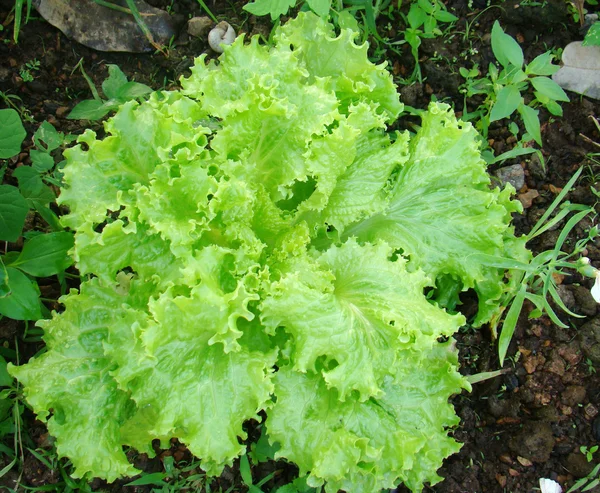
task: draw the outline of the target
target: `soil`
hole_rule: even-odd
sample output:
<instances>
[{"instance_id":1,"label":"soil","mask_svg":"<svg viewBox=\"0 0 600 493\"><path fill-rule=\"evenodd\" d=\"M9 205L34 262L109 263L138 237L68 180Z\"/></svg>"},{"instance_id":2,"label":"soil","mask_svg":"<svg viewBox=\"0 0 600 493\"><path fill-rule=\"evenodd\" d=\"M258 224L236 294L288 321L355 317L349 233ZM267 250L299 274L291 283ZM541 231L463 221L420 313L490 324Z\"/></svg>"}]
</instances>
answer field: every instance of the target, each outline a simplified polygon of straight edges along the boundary
<instances>
[{"instance_id":1,"label":"soil","mask_svg":"<svg viewBox=\"0 0 600 493\"><path fill-rule=\"evenodd\" d=\"M528 320L529 305L521 315L505 364L506 374L475 385L472 392L454 396L453 403L462 422L453 434L463 445L461 452L449 458L439 472L446 480L425 490L443 493L476 492L532 492L538 487L539 478L553 478L567 488L594 468L600 453L589 463L580 451L580 446L594 446L600 439L600 307L590 295L591 280L573 274L557 280L565 305L585 318L560 316L570 328L560 329L546 317ZM61 132L78 134L90 123L65 118L79 100L92 98L89 87L77 65L79 60L98 88L107 75L107 64L117 64L128 77L157 89L174 87L198 55L216 56L203 39L180 36L166 55L158 53L135 54L98 52L71 41L32 12L32 18L22 27L18 44L12 43L12 0L0 0L0 20L5 28L0 33L0 91L20 97L18 103L33 120L24 122L28 135L23 153L9 165L9 170L28 161L27 147L31 146L31 136L41 121L47 120ZM525 2L510 0L501 3L473 0L471 8L461 0L449 0L446 7L460 18L448 36L424 41L420 51L423 82L399 87L404 104L424 109L432 98L452 102L459 113L473 110L478 101L470 101L465 109L458 67L487 67L494 59L490 44L491 24L498 18L506 31L519 41L528 61L551 47L558 48L583 37L579 25L574 22L565 1ZM518 234L529 231L578 168L586 168L568 200L600 208L589 187L598 185L600 166L589 153L599 152L600 135L591 117L600 109L599 101L571 94L571 102L563 104L564 116L557 119L541 110L544 167L536 157L510 161L491 168L492 174L516 184L525 212L514 219ZM496 347L488 329L458 333L462 373L469 374L496 370L499 366ZM231 23L238 32L268 36L271 26L267 19L248 16L240 9L244 2L207 2L214 15ZM25 449L21 484L51 489L62 477ZM13 349L17 340L22 360L36 353L40 346L39 337L23 342L24 323L0 319L0 344ZM132 456L136 466L147 472L162 471L167 456L181 466L193 460L186 449L175 441L169 450L157 449L158 457ZM262 487L266 491L287 483L298 471L283 461L252 466L255 481L274 472L274 477ZM407 44L377 55L388 62L398 83L411 74L414 64ZM23 429L31 446L43 449L52 446L44 425L25 409ZM150 3L186 18L205 15L198 2L190 0L175 2L156 0ZM489 142L497 155L510 149L516 141L502 120L490 129ZM212 483L212 490L246 491L237 464ZM382 15L378 21L379 34L393 40L401 39L399 15L395 6L389 19ZM553 247L563 223L536 238L529 246L535 254ZM125 480L109 485L94 479L90 489L97 491L151 492L151 486L124 487ZM587 220L575 228L565 248L586 236L592 221ZM586 248L593 265L600 266L600 238ZM33 81L24 81L20 70L30 61L39 61L39 67L31 71ZM47 298L58 297L56 282L49 280L40 286ZM0 481L7 485L19 475L11 470ZM249 433L256 433L256 423L248 423ZM0 456L0 469L9 462ZM101 123L91 123L92 128L101 129ZM197 468L181 474L197 474ZM4 180L12 183L9 171ZM462 310L469 311L467 299ZM409 491L401 486L397 492Z\"/></svg>"}]
</instances>

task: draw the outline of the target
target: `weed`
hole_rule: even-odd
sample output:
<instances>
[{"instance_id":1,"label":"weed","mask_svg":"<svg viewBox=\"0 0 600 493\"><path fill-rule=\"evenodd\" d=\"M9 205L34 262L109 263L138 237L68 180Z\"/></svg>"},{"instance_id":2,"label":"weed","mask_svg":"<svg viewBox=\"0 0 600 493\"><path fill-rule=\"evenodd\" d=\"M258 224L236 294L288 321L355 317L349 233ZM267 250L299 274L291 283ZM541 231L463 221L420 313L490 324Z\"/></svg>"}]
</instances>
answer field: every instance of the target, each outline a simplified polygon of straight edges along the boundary
<instances>
[{"instance_id":1,"label":"weed","mask_svg":"<svg viewBox=\"0 0 600 493\"><path fill-rule=\"evenodd\" d=\"M596 373L596 370L594 364L592 360L588 358L587 357L585 362L587 366L589 376L590 375L592 375Z\"/></svg>"},{"instance_id":2,"label":"weed","mask_svg":"<svg viewBox=\"0 0 600 493\"><path fill-rule=\"evenodd\" d=\"M560 68L552 63L552 54L548 52L538 56L529 64L524 64L522 49L514 39L505 33L496 20L492 32L492 49L502 69L500 71L495 63L489 65L487 77L482 77L478 65L470 69L461 68L460 72L466 82L460 87L465 97L465 109L467 105L467 99L479 94L485 96L484 102L472 113L465 111L465 119L477 119L476 125L486 141L489 127L492 122L509 118L516 112L520 115L526 132L522 137L523 140L534 140L542 147L539 112L535 107L542 105L553 115L562 116L562 109L558 101L570 101L565 93L549 76ZM532 86L534 90L534 99L526 103L523 95Z\"/></svg>"},{"instance_id":3,"label":"weed","mask_svg":"<svg viewBox=\"0 0 600 493\"><path fill-rule=\"evenodd\" d=\"M588 232L588 236L578 241L573 247L571 253L562 252L562 248L570 232L584 219L595 212L593 208L568 202L562 203L566 195L572 188L584 169L579 168L534 227L526 237L527 242L554 227L570 216L558 237L554 248L540 253L527 264L511 259L482 255L477 260L490 266L507 269L511 272L510 283L513 289L506 294L501 306L510 307L504 319L502 330L499 337L499 357L501 366L506 356L517 322L525 300L529 300L535 307L528 317L537 319L545 312L555 324L564 328L568 327L558 317L548 301L549 296L562 311L573 317L581 317L568 309L559 296L555 280L556 275L569 275L564 269L576 270L585 275L592 275L584 269L587 267L579 256L585 249L587 243L595 239L599 233L598 226L591 227ZM496 337L496 329L500 318L491 321L491 326L494 337ZM551 217L556 210L555 216Z\"/></svg>"},{"instance_id":4,"label":"weed","mask_svg":"<svg viewBox=\"0 0 600 493\"><path fill-rule=\"evenodd\" d=\"M33 136L34 148L30 152L31 166L20 166L11 174L18 180L18 187L7 185L0 185L0 216L3 220L0 229L0 240L13 242L23 235L23 228L27 214L33 209L48 223L53 232L45 233L37 231L28 232L21 253L9 251L0 256L0 315L17 320L37 320L49 312L41 302L38 286L32 278L58 275L64 290L67 290L64 281L64 270L73 263L67 253L73 244L73 234L63 231L56 215L49 206L57 198L51 186L60 186L60 165L56 165L52 152L72 140L72 136L66 136L58 132L47 122L43 122ZM0 141L3 145L0 149L0 158L8 158L19 153L26 134L18 114L14 109L0 110Z\"/></svg>"},{"instance_id":5,"label":"weed","mask_svg":"<svg viewBox=\"0 0 600 493\"><path fill-rule=\"evenodd\" d=\"M415 62L415 67L411 79L422 82L421 69L419 63L419 55L418 51L423 39L430 38L434 38L443 34L438 23L451 23L457 21L457 17L447 11L444 5L438 0L419 0L416 2L412 3L408 13L405 17L405 21L408 26L404 32L405 39L411 48L411 53Z\"/></svg>"},{"instance_id":6,"label":"weed","mask_svg":"<svg viewBox=\"0 0 600 493\"><path fill-rule=\"evenodd\" d=\"M35 59L28 62L20 69L19 73L24 82L30 82L34 80L34 76L33 73L38 71L40 67L40 62L36 59Z\"/></svg>"},{"instance_id":7,"label":"weed","mask_svg":"<svg viewBox=\"0 0 600 493\"><path fill-rule=\"evenodd\" d=\"M82 101L76 105L67 117L69 119L77 119L98 120L115 110L121 105L129 100L141 98L153 91L151 88L143 84L133 81L129 81L117 65L108 64L109 77L102 84L102 88L104 95L109 99L102 99L99 94L93 82L83 68L83 57L73 69L73 73L79 67L93 95L93 99Z\"/></svg>"}]
</instances>

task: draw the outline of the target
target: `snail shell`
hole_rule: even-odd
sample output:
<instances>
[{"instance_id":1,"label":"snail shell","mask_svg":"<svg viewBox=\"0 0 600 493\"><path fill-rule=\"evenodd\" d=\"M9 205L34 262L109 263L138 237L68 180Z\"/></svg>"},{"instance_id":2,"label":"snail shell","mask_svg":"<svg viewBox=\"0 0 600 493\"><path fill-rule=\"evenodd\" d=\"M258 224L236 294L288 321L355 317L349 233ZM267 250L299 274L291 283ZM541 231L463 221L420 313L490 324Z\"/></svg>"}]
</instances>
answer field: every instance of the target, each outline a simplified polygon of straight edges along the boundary
<instances>
[{"instance_id":1,"label":"snail shell","mask_svg":"<svg viewBox=\"0 0 600 493\"><path fill-rule=\"evenodd\" d=\"M208 33L208 43L213 50L218 53L224 53L223 45L231 45L234 41L236 37L236 33L230 24L225 21L221 21Z\"/></svg>"}]
</instances>

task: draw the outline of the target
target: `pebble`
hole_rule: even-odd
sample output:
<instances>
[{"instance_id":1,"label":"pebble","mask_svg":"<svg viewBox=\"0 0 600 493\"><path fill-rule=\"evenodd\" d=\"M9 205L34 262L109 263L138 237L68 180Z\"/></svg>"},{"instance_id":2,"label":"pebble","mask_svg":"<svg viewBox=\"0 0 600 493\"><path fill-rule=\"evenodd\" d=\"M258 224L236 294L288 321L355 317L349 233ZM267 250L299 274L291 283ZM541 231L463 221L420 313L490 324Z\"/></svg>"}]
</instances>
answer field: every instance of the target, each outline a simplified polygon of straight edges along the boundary
<instances>
[{"instance_id":1,"label":"pebble","mask_svg":"<svg viewBox=\"0 0 600 493\"><path fill-rule=\"evenodd\" d=\"M510 183L517 191L524 187L525 181L525 176L523 168L520 164L514 164L516 165L507 166L499 169L494 172L494 174L503 184Z\"/></svg>"},{"instance_id":2,"label":"pebble","mask_svg":"<svg viewBox=\"0 0 600 493\"><path fill-rule=\"evenodd\" d=\"M564 360L557 355L551 358L544 366L544 369L549 372L553 373L559 376L564 376L566 369L566 365Z\"/></svg>"},{"instance_id":3,"label":"pebble","mask_svg":"<svg viewBox=\"0 0 600 493\"><path fill-rule=\"evenodd\" d=\"M204 37L209 31L214 23L209 17L204 16L200 17L194 17L188 21L187 30L188 34L192 36L200 37Z\"/></svg>"},{"instance_id":4,"label":"pebble","mask_svg":"<svg viewBox=\"0 0 600 493\"><path fill-rule=\"evenodd\" d=\"M598 410L593 404L589 403L584 407L584 412L587 419L595 419L598 414Z\"/></svg>"},{"instance_id":5,"label":"pebble","mask_svg":"<svg viewBox=\"0 0 600 493\"><path fill-rule=\"evenodd\" d=\"M64 118L66 115L70 110L70 108L65 106L62 106L57 108L55 113L58 118Z\"/></svg>"},{"instance_id":6,"label":"pebble","mask_svg":"<svg viewBox=\"0 0 600 493\"><path fill-rule=\"evenodd\" d=\"M531 189L526 192L518 195L518 199L521 203L522 204L524 209L527 209L531 207L535 198L539 197L539 193L537 190Z\"/></svg>"}]
</instances>

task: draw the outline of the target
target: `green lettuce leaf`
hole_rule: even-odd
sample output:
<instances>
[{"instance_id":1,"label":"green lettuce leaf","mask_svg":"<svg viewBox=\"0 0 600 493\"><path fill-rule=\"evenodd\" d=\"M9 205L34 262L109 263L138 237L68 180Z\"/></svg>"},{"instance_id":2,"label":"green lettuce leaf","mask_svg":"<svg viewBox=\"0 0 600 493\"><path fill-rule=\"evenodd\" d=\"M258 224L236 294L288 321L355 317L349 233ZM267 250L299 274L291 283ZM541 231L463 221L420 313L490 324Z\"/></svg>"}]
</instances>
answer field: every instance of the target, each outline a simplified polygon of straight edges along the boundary
<instances>
[{"instance_id":1,"label":"green lettuce leaf","mask_svg":"<svg viewBox=\"0 0 600 493\"><path fill-rule=\"evenodd\" d=\"M100 476L112 481L123 475L133 475L138 472L128 461L123 450L120 428L135 411L135 405L126 393L119 389L111 373L116 365L104 355L103 346L109 331L119 326L128 327L140 318L138 311L121 305L126 301L116 287L103 287L96 278L81 285L80 294L74 291L60 300L66 307L64 312L50 320L37 322L44 329L47 351L24 366L16 367L9 363L8 372L22 383L27 400L40 419L46 420L50 434L56 438L58 455L70 458L75 468L75 477L82 477L89 473L94 476Z\"/></svg>"},{"instance_id":2,"label":"green lettuce leaf","mask_svg":"<svg viewBox=\"0 0 600 493\"><path fill-rule=\"evenodd\" d=\"M457 426L459 420L448 400L449 395L469 388L469 383L456 371L457 353L451 342L437 344L428 351L400 350L397 361L382 386L382 396L362 402L354 396L341 401L336 389L328 389L323 379L311 371L302 375L288 366L279 369L274 378L277 401L269 412L267 431L271 442L281 445L276 457L283 457L297 464L301 475L309 474L308 484L316 488L326 481L325 492L332 493L342 490L362 493L379 491L384 488L394 488L400 480L415 492L422 491L424 482L434 484L442 480L435 472L444 458L458 451L461 446L446 434L449 427Z\"/></svg>"},{"instance_id":3,"label":"green lettuce leaf","mask_svg":"<svg viewBox=\"0 0 600 493\"><path fill-rule=\"evenodd\" d=\"M422 268L433 280L444 275L456 278L462 291L473 287L478 295L483 310L476 323L480 324L490 320L491 314L499 310L497 303L507 287L503 283L504 272L472 261L471 257L477 253L524 259L530 258L523 242L516 239L510 225L511 213L521 211L520 203L509 198L514 191L509 184L504 190L490 189L490 180L476 140L476 132L471 124L457 121L449 105L433 102L423 117L422 126L410 143L410 157L395 177L387 207L382 211L352 225L343 232L345 237L355 236L364 241L384 240L410 258L413 265ZM352 195L352 190L342 193L347 201Z\"/></svg>"},{"instance_id":4,"label":"green lettuce leaf","mask_svg":"<svg viewBox=\"0 0 600 493\"><path fill-rule=\"evenodd\" d=\"M355 389L361 401L384 394L381 385L391 369L398 365L399 350L412 347L426 352L441 336L450 336L465 322L462 316L451 317L425 299L422 292L429 282L422 272L407 272L404 258L389 260L394 251L387 245L359 245L352 239L340 247L332 247L313 261L293 262L290 271L270 288L270 294L261 305L262 322L272 331L280 325L293 336L295 345L294 358L294 369L303 373L309 370L314 371L321 357L325 357L327 369L323 374L325 382L339 391L339 400L345 400Z\"/></svg>"}]
</instances>

